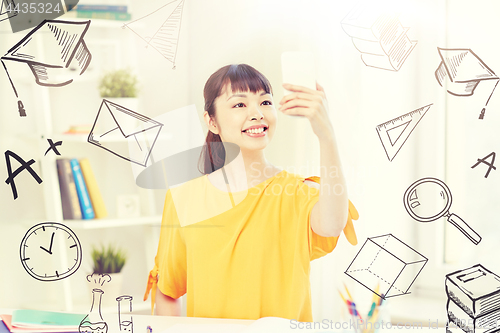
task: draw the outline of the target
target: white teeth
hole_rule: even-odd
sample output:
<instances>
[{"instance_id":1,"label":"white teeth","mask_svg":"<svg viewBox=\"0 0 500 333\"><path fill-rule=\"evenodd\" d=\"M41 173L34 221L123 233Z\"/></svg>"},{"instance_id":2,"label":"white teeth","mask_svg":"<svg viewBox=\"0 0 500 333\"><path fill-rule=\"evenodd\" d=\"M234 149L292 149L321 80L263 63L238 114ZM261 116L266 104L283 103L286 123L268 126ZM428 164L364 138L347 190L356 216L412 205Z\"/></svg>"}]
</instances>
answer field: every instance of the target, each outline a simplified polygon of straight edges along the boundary
<instances>
[{"instance_id":1,"label":"white teeth","mask_svg":"<svg viewBox=\"0 0 500 333\"><path fill-rule=\"evenodd\" d=\"M254 129L248 129L246 132L254 134L258 134L263 132L264 131L264 127L260 127L262 128Z\"/></svg>"}]
</instances>

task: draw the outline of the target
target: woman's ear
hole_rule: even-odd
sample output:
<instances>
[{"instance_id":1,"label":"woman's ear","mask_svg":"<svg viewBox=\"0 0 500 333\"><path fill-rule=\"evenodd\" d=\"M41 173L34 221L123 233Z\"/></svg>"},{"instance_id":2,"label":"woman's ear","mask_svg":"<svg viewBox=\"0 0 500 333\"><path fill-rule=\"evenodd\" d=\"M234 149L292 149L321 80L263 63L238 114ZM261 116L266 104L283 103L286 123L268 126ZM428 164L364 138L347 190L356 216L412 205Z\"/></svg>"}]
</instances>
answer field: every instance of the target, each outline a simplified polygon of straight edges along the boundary
<instances>
[{"instance_id":1,"label":"woman's ear","mask_svg":"<svg viewBox=\"0 0 500 333\"><path fill-rule=\"evenodd\" d=\"M208 130L215 134L219 135L219 131L215 121L213 117L210 117L209 113L208 115L208 111L205 111L203 115L205 122L207 126Z\"/></svg>"}]
</instances>

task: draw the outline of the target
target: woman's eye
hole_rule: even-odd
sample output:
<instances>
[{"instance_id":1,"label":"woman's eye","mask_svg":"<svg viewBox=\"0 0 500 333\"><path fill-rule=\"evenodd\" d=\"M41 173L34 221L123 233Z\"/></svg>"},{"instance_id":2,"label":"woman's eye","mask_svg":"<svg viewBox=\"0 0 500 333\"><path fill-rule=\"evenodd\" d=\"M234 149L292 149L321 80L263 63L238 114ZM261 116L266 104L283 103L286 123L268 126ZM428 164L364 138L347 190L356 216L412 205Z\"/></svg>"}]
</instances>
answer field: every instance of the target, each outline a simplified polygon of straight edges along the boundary
<instances>
[{"instance_id":1,"label":"woman's eye","mask_svg":"<svg viewBox=\"0 0 500 333\"><path fill-rule=\"evenodd\" d=\"M239 103L233 106L235 108L239 108L244 107L244 104L243 103Z\"/></svg>"},{"instance_id":2,"label":"woman's eye","mask_svg":"<svg viewBox=\"0 0 500 333\"><path fill-rule=\"evenodd\" d=\"M267 100L263 102L262 105L272 105L272 102L268 100Z\"/></svg>"}]
</instances>

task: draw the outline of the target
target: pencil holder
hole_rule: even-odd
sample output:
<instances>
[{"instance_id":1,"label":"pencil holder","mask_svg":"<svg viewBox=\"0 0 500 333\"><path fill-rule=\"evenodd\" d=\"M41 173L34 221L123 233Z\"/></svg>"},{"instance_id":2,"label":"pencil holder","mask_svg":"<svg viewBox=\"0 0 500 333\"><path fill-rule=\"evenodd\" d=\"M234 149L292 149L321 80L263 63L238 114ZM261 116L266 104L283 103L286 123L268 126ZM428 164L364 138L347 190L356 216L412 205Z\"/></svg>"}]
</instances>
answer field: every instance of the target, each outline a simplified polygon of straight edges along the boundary
<instances>
[{"instance_id":1,"label":"pencil holder","mask_svg":"<svg viewBox=\"0 0 500 333\"><path fill-rule=\"evenodd\" d=\"M386 302L381 305L377 306L372 316L367 316L363 324L363 328L361 333L374 333L383 332L385 328L386 330L392 326L390 323L390 316L388 307Z\"/></svg>"}]
</instances>

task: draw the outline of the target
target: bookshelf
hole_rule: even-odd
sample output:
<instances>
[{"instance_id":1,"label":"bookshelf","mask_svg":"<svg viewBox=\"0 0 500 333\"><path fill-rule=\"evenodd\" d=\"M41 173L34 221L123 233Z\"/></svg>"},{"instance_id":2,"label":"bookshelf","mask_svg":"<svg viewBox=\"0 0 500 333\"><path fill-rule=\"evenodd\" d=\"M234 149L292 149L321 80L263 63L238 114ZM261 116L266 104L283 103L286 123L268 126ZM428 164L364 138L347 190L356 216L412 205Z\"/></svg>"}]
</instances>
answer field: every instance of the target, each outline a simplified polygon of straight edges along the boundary
<instances>
[{"instance_id":1,"label":"bookshelf","mask_svg":"<svg viewBox=\"0 0 500 333\"><path fill-rule=\"evenodd\" d=\"M45 212L43 217L45 221L51 221L63 223L75 232L89 230L96 230L96 234L107 229L113 229L118 238L124 227L140 228L144 229L144 239L137 240L144 246L146 257L146 262L151 263L154 256L157 243L156 236L160 229L153 226L160 226L161 217L156 210L154 195L151 191L139 190L139 197L146 196L149 206L147 210L150 215L124 218L114 217L114 213L110 212L111 217L102 219L80 220L64 220L63 217L56 162L57 158L66 157L53 154L44 155L47 145L48 137L54 141L63 141L81 154L84 151L92 161L94 172L106 163L104 159L98 158L103 154L102 150L89 150L87 140L88 134L64 134L60 132L61 123L71 121L71 119L59 120L53 113L56 98L52 95L54 90L39 87L31 80L21 78L25 83L29 83L36 105L32 105L29 116L36 119L36 132L26 137L33 142L39 155L36 159L40 169L40 176L43 180L42 187ZM72 312L77 311L88 311L89 304L83 304L73 296L76 283L69 278L61 281L64 311ZM112 29L120 29L125 22L92 19L91 28L103 37L93 39L94 44L107 43ZM82 75L81 80L73 82L83 89L95 89L100 74L95 72L88 76ZM123 34L113 41L119 47L128 51L134 43L132 33L123 38ZM116 66L121 67L125 63L134 64L137 60L133 53L128 52L126 61L120 58L116 60ZM149 309L150 302L134 304L134 311ZM105 202L112 200L121 193L118 189L113 193L108 193L108 197L104 198ZM110 137L109 141L118 144L123 144L123 139ZM118 160L119 172L123 172L127 164ZM62 16L61 18L73 21L87 21L84 19L67 17ZM25 221L25 226L31 226L41 221ZM43 52L45 46L41 42L37 45L39 52ZM84 253L91 250L82 243ZM90 110L94 117L97 110ZM103 168L107 173L112 172L107 168ZM44 304L39 307L44 308L48 304ZM109 312L116 311L116 309L109 309ZM87 154L95 154L95 158ZM139 294L133 297L139 299ZM148 272L144 272L145 277Z\"/></svg>"}]
</instances>

